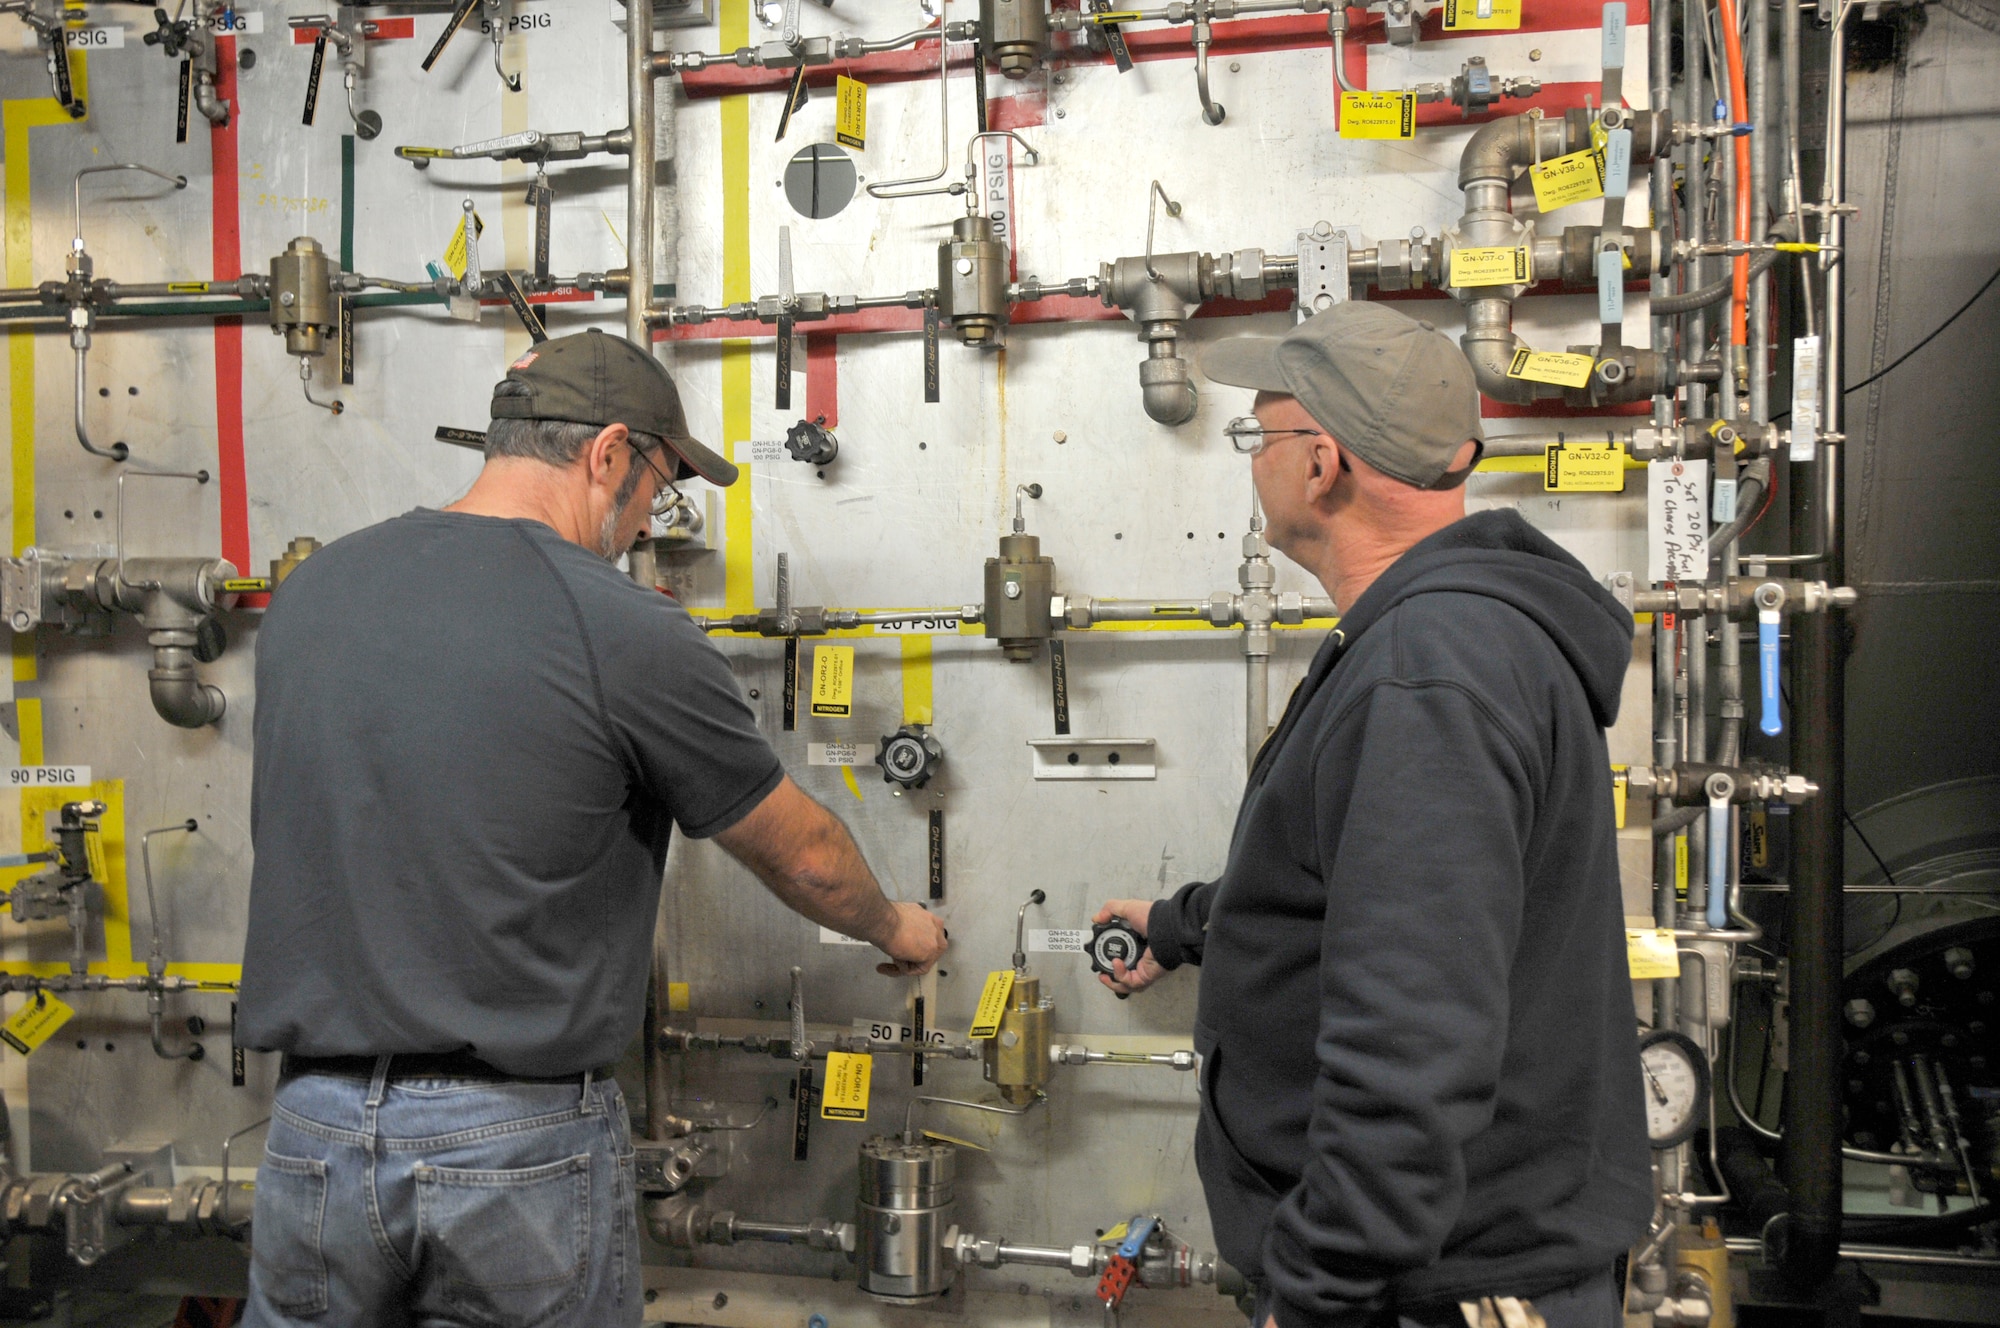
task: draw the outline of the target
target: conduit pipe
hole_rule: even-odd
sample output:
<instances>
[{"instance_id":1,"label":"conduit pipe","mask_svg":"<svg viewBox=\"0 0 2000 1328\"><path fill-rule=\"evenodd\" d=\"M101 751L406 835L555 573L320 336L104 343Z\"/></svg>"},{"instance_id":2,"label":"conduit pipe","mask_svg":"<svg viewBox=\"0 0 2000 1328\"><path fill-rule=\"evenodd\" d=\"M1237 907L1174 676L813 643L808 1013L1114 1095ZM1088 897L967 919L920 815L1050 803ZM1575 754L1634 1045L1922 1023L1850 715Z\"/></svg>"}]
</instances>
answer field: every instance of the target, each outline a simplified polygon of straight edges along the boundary
<instances>
[{"instance_id":1,"label":"conduit pipe","mask_svg":"<svg viewBox=\"0 0 2000 1328\"><path fill-rule=\"evenodd\" d=\"M1828 614L1809 614L1792 624L1793 768L1818 784L1822 793L1792 815L1794 864L1787 916L1790 945L1791 1059L1784 1100L1780 1174L1790 1194L1783 1265L1788 1277L1801 1286L1821 1283L1839 1258L1844 1184L1840 1159L1844 1044L1840 1009L1844 946L1844 725L1845 647L1841 621ZM1844 579L1844 533L1838 439L1843 426L1843 267L1836 260L1844 239L1846 106L1844 24L1852 6L1843 2L1829 31L1826 146L1820 208L1823 282L1823 430L1810 465L1794 469L1793 547L1809 542L1817 517L1823 540L1824 575L1831 585Z\"/></svg>"},{"instance_id":2,"label":"conduit pipe","mask_svg":"<svg viewBox=\"0 0 2000 1328\"><path fill-rule=\"evenodd\" d=\"M1746 88L1742 42L1734 0L1717 0L1719 24L1723 41L1728 88L1729 113L1736 124L1743 125L1748 99ZM1751 143L1740 134L1733 138L1735 192L1733 238L1740 243L1749 241L1753 205L1762 205L1752 192ZM1748 347L1747 318L1750 271L1748 257L1739 255L1733 262L1733 291L1731 317L1731 343L1739 348Z\"/></svg>"}]
</instances>

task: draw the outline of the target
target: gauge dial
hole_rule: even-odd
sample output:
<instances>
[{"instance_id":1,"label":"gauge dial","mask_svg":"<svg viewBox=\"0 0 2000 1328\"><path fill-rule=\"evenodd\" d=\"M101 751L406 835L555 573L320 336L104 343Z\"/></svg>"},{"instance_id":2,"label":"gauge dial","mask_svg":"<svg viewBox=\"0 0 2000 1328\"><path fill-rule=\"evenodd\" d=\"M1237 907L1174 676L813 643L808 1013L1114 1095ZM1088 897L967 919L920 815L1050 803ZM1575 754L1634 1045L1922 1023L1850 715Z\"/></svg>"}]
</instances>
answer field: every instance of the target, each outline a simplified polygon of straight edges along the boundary
<instances>
[{"instance_id":1,"label":"gauge dial","mask_svg":"<svg viewBox=\"0 0 2000 1328\"><path fill-rule=\"evenodd\" d=\"M1641 1040L1640 1050L1649 1139L1655 1149L1674 1148L1693 1135L1706 1109L1710 1086L1709 1069L1705 1055L1693 1040L1674 1030L1656 1030Z\"/></svg>"}]
</instances>

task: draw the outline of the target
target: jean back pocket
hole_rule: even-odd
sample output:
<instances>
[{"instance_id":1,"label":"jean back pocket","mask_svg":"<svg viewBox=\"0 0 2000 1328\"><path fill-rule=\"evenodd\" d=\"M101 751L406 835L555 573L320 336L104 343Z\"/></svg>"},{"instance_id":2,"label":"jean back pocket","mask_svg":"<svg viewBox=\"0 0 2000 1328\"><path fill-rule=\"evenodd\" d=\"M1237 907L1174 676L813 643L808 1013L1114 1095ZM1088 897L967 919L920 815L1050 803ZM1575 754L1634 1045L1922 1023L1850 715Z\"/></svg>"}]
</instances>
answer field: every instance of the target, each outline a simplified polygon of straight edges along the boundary
<instances>
[{"instance_id":1,"label":"jean back pocket","mask_svg":"<svg viewBox=\"0 0 2000 1328\"><path fill-rule=\"evenodd\" d=\"M586 1288L591 1241L590 1158L587 1153L529 1169L475 1170L422 1165L415 1168L421 1258L454 1313L480 1328L537 1328L576 1303Z\"/></svg>"},{"instance_id":2,"label":"jean back pocket","mask_svg":"<svg viewBox=\"0 0 2000 1328\"><path fill-rule=\"evenodd\" d=\"M327 1187L327 1165L323 1160L287 1157L267 1150L257 1177L252 1228L253 1275L271 1306L292 1316L324 1313L329 1305L328 1274L322 1243Z\"/></svg>"}]
</instances>

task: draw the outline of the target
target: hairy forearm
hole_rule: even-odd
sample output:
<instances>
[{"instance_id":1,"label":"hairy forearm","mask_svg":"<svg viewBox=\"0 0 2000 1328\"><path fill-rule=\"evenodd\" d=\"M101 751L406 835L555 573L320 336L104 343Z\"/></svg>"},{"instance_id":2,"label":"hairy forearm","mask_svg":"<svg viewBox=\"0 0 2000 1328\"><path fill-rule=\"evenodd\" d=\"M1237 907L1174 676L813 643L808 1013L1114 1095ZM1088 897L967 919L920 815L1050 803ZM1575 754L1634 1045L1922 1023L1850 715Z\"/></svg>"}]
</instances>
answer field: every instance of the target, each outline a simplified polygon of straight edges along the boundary
<instances>
[{"instance_id":1,"label":"hairy forearm","mask_svg":"<svg viewBox=\"0 0 2000 1328\"><path fill-rule=\"evenodd\" d=\"M818 832L799 869L789 873L760 873L766 884L787 906L816 923L850 937L880 946L893 935L896 924L895 912L846 829L829 816L830 823Z\"/></svg>"}]
</instances>

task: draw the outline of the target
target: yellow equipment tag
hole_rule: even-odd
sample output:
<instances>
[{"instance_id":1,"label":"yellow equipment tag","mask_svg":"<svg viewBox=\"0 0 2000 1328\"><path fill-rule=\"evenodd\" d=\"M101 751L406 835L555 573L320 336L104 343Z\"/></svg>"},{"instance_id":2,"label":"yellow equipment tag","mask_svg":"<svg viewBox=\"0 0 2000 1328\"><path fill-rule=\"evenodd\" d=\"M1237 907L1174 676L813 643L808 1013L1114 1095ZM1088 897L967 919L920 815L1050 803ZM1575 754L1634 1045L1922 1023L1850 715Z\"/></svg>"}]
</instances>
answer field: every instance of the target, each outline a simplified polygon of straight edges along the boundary
<instances>
[{"instance_id":1,"label":"yellow equipment tag","mask_svg":"<svg viewBox=\"0 0 2000 1328\"><path fill-rule=\"evenodd\" d=\"M1406 140L1414 137L1415 96L1410 92L1342 91L1339 100L1339 137L1351 139Z\"/></svg>"},{"instance_id":2,"label":"yellow equipment tag","mask_svg":"<svg viewBox=\"0 0 2000 1328\"><path fill-rule=\"evenodd\" d=\"M0 1041L23 1055L30 1054L58 1031L73 1015L73 1009L46 991L37 991L31 1001L0 1025Z\"/></svg>"},{"instance_id":3,"label":"yellow equipment tag","mask_svg":"<svg viewBox=\"0 0 2000 1328\"><path fill-rule=\"evenodd\" d=\"M1678 977L1680 969L1675 939L1670 929L1628 929L1626 933L1630 976L1634 981Z\"/></svg>"},{"instance_id":4,"label":"yellow equipment tag","mask_svg":"<svg viewBox=\"0 0 2000 1328\"><path fill-rule=\"evenodd\" d=\"M842 646L818 646L814 648L810 712L814 716L844 717L852 714L853 666L854 648Z\"/></svg>"},{"instance_id":5,"label":"yellow equipment tag","mask_svg":"<svg viewBox=\"0 0 2000 1328\"><path fill-rule=\"evenodd\" d=\"M227 579L223 583L223 592L233 594L262 593L271 590L271 581L267 578L253 577Z\"/></svg>"},{"instance_id":6,"label":"yellow equipment tag","mask_svg":"<svg viewBox=\"0 0 2000 1328\"><path fill-rule=\"evenodd\" d=\"M1584 149L1532 166L1529 173L1539 209L1545 213L1573 204L1603 197L1603 158L1598 152Z\"/></svg>"},{"instance_id":7,"label":"yellow equipment tag","mask_svg":"<svg viewBox=\"0 0 2000 1328\"><path fill-rule=\"evenodd\" d=\"M847 1053L833 1052L828 1055L826 1066L826 1079L822 1092L821 1118L828 1120L866 1121L867 1117L872 1064L872 1056L865 1053Z\"/></svg>"},{"instance_id":8,"label":"yellow equipment tag","mask_svg":"<svg viewBox=\"0 0 2000 1328\"><path fill-rule=\"evenodd\" d=\"M690 984L683 982L669 982L667 986L668 1000L668 1008L670 1012L688 1012L691 1008Z\"/></svg>"},{"instance_id":9,"label":"yellow equipment tag","mask_svg":"<svg viewBox=\"0 0 2000 1328\"><path fill-rule=\"evenodd\" d=\"M1687 897L1689 885L1689 859L1688 838L1685 832L1675 834L1674 857L1674 877L1676 898L1684 902Z\"/></svg>"},{"instance_id":10,"label":"yellow equipment tag","mask_svg":"<svg viewBox=\"0 0 2000 1328\"><path fill-rule=\"evenodd\" d=\"M987 1040L995 1037L1007 1006L1015 976L1014 970L991 971L984 985L968 1037L973 1040Z\"/></svg>"},{"instance_id":11,"label":"yellow equipment tag","mask_svg":"<svg viewBox=\"0 0 2000 1328\"><path fill-rule=\"evenodd\" d=\"M1744 820L1744 829L1750 845L1750 861L1753 866L1763 868L1770 865L1769 848L1770 844L1767 814L1763 806L1752 807Z\"/></svg>"},{"instance_id":12,"label":"yellow equipment tag","mask_svg":"<svg viewBox=\"0 0 2000 1328\"><path fill-rule=\"evenodd\" d=\"M1595 445L1567 444L1547 447L1544 488L1546 492L1623 492L1625 483L1624 451L1621 445Z\"/></svg>"},{"instance_id":13,"label":"yellow equipment tag","mask_svg":"<svg viewBox=\"0 0 2000 1328\"><path fill-rule=\"evenodd\" d=\"M1116 1244L1123 1240L1128 1233L1129 1221L1121 1221L1098 1237L1097 1243L1104 1244Z\"/></svg>"},{"instance_id":14,"label":"yellow equipment tag","mask_svg":"<svg viewBox=\"0 0 2000 1328\"><path fill-rule=\"evenodd\" d=\"M1445 31L1515 30L1522 26L1522 0L1490 0L1490 5L1483 0L1445 0L1443 27Z\"/></svg>"},{"instance_id":15,"label":"yellow equipment tag","mask_svg":"<svg viewBox=\"0 0 2000 1328\"><path fill-rule=\"evenodd\" d=\"M1621 830L1626 827L1629 766L1615 765L1612 767L1613 785L1614 817L1615 828Z\"/></svg>"},{"instance_id":16,"label":"yellow equipment tag","mask_svg":"<svg viewBox=\"0 0 2000 1328\"><path fill-rule=\"evenodd\" d=\"M444 265L455 280L463 280L468 268L470 243L468 239L466 218L463 214L444 253ZM483 224L476 212L472 214L473 221L472 240L476 240L483 232Z\"/></svg>"},{"instance_id":17,"label":"yellow equipment tag","mask_svg":"<svg viewBox=\"0 0 2000 1328\"><path fill-rule=\"evenodd\" d=\"M175 294L205 294L210 292L211 286L209 282L169 282L168 291Z\"/></svg>"},{"instance_id":18,"label":"yellow equipment tag","mask_svg":"<svg viewBox=\"0 0 2000 1328\"><path fill-rule=\"evenodd\" d=\"M1574 388L1586 387L1595 365L1594 356L1561 352L1536 352L1520 347L1515 352L1508 370L1508 377Z\"/></svg>"},{"instance_id":19,"label":"yellow equipment tag","mask_svg":"<svg viewBox=\"0 0 2000 1328\"><path fill-rule=\"evenodd\" d=\"M858 150L864 149L867 131L867 84L840 74L836 84L836 139L839 144Z\"/></svg>"},{"instance_id":20,"label":"yellow equipment tag","mask_svg":"<svg viewBox=\"0 0 2000 1328\"><path fill-rule=\"evenodd\" d=\"M1532 267L1529 250L1524 246L1509 248L1456 248L1451 251L1447 285L1451 287L1475 287L1526 283L1531 280Z\"/></svg>"}]
</instances>

